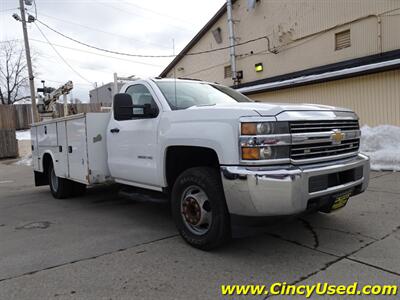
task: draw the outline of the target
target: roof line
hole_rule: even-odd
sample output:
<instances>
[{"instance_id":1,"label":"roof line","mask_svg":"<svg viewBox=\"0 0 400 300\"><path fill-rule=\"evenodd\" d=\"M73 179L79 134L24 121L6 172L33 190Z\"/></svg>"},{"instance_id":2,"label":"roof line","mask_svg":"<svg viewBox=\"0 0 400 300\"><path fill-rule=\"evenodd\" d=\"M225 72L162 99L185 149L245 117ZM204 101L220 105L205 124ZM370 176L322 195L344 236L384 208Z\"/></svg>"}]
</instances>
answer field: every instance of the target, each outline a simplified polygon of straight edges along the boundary
<instances>
[{"instance_id":1,"label":"roof line","mask_svg":"<svg viewBox=\"0 0 400 300\"><path fill-rule=\"evenodd\" d=\"M398 49L385 52L359 57L324 65L301 70L289 73L278 75L272 77L268 77L240 84L234 88L241 88L273 82L281 81L296 78L303 76L313 75L340 70L351 68L359 66L371 64L395 59L400 58L400 49Z\"/></svg>"},{"instance_id":2,"label":"roof line","mask_svg":"<svg viewBox=\"0 0 400 300\"><path fill-rule=\"evenodd\" d=\"M396 69L400 68L400 58L391 60L358 66L319 74L315 74L293 78L285 80L266 83L256 85L252 86L239 88L238 91L245 94L250 94L259 93L267 91L276 90L300 86L324 82L342 79L385 71Z\"/></svg>"},{"instance_id":3,"label":"roof line","mask_svg":"<svg viewBox=\"0 0 400 300\"><path fill-rule=\"evenodd\" d=\"M205 25L193 38L183 49L171 62L161 73L159 76L162 77L166 77L168 74L175 66L190 50L209 30L226 12L227 5L225 2L224 4L216 13Z\"/></svg>"}]
</instances>

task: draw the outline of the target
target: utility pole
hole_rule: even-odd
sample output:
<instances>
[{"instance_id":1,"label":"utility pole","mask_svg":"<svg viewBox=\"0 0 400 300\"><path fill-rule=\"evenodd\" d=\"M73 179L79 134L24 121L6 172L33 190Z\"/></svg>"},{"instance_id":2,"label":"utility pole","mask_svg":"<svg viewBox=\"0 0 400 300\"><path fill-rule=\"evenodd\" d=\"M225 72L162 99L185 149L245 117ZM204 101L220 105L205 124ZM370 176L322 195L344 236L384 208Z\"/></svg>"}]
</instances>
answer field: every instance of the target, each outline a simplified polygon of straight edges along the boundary
<instances>
[{"instance_id":1,"label":"utility pole","mask_svg":"<svg viewBox=\"0 0 400 300\"><path fill-rule=\"evenodd\" d=\"M32 119L32 123L36 123L39 122L39 117L36 102L35 89L34 82L34 78L31 59L27 29L26 22L26 17L25 13L24 0L19 0L20 5L20 9L22 24L24 40L26 56L28 71L30 89L31 99Z\"/></svg>"},{"instance_id":2,"label":"utility pole","mask_svg":"<svg viewBox=\"0 0 400 300\"><path fill-rule=\"evenodd\" d=\"M119 91L118 90L118 77L116 72L112 75L114 75L113 86L113 96L112 94L113 98Z\"/></svg>"},{"instance_id":3,"label":"utility pole","mask_svg":"<svg viewBox=\"0 0 400 300\"><path fill-rule=\"evenodd\" d=\"M232 14L233 7L232 6L232 0L227 0L227 8L228 28L230 52L231 70L232 74L232 78L235 86L238 82L237 74L236 59L235 47L236 41L234 31L234 22Z\"/></svg>"}]
</instances>

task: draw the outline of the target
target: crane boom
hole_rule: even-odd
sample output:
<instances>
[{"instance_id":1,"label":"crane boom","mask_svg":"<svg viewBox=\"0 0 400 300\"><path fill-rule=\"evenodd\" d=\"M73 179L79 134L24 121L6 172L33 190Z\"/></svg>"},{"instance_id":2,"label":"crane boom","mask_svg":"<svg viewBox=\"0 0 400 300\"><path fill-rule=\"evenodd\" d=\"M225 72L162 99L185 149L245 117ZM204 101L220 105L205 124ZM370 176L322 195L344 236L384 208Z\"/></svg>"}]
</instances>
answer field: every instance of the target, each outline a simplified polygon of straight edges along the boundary
<instances>
[{"instance_id":1,"label":"crane boom","mask_svg":"<svg viewBox=\"0 0 400 300\"><path fill-rule=\"evenodd\" d=\"M56 113L56 108L55 104L62 95L64 98L64 115L66 115L67 107L66 95L70 93L70 92L73 88L73 81L69 81L64 84L56 89L48 88L38 89L38 91L42 91L44 95L45 96L41 99L43 103L41 111L40 110L41 114L46 114L51 113L54 118L54 113Z\"/></svg>"}]
</instances>

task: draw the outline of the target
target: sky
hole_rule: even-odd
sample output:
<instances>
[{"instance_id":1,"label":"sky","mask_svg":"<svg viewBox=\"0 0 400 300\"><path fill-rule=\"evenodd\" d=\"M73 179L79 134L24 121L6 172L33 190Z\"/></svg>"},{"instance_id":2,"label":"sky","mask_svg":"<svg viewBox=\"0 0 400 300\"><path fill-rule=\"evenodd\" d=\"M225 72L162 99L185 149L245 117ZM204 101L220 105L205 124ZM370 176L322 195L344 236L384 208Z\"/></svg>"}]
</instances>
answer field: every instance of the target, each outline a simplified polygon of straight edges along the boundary
<instances>
[{"instance_id":1,"label":"sky","mask_svg":"<svg viewBox=\"0 0 400 300\"><path fill-rule=\"evenodd\" d=\"M148 0L144 1L134 0L36 0L37 19L62 33L75 39L97 47L126 53L152 55L170 55L174 53L174 42L176 55L194 36L217 11L226 0ZM84 101L89 101L89 92L93 87L95 82L99 85L112 81L114 71L120 76L135 75L142 78L156 76L168 65L172 58L146 58L130 57L106 53L80 45L55 33L36 21L37 26L41 29L45 37L40 32L35 24L28 24L28 32L31 48L35 55L34 69L37 74L35 81L35 87L41 86L41 80L45 80L47 86L57 87L69 80L74 81L74 88L70 97L78 98ZM22 25L12 17L13 13L19 13L19 0L0 0L0 42L15 39L23 42ZM70 66L67 66L47 42L45 36ZM26 7L31 15L35 15L34 5Z\"/></svg>"}]
</instances>

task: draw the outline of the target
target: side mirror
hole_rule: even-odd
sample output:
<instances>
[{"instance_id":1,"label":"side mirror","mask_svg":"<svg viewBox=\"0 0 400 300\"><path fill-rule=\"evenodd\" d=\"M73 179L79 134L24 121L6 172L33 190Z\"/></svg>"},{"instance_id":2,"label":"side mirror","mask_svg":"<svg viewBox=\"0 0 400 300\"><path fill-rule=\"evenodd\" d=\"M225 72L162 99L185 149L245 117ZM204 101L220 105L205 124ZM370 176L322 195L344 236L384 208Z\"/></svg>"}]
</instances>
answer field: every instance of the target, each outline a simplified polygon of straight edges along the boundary
<instances>
[{"instance_id":1,"label":"side mirror","mask_svg":"<svg viewBox=\"0 0 400 300\"><path fill-rule=\"evenodd\" d=\"M129 94L123 93L119 93L114 96L113 104L113 108L114 116L115 120L119 121L132 119L133 115L133 103L132 98Z\"/></svg>"},{"instance_id":2,"label":"side mirror","mask_svg":"<svg viewBox=\"0 0 400 300\"><path fill-rule=\"evenodd\" d=\"M114 109L114 119L118 121L130 120L135 117L136 118L151 118L156 117L158 113L158 109L153 107L148 103L141 105L133 105L133 103L131 95L122 93L114 95L113 111Z\"/></svg>"},{"instance_id":3,"label":"side mirror","mask_svg":"<svg viewBox=\"0 0 400 300\"><path fill-rule=\"evenodd\" d=\"M155 108L150 105L152 104L147 104L149 103L143 105L143 115L144 117L148 117L153 118L151 117L156 117L158 113L158 109Z\"/></svg>"}]
</instances>

